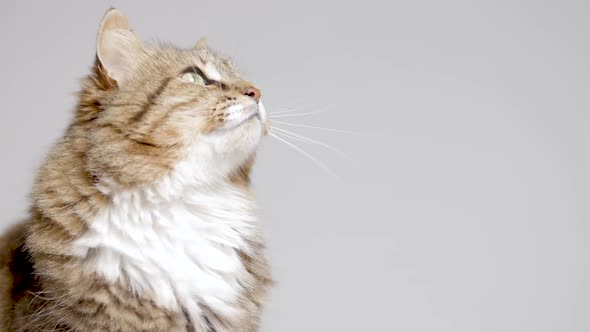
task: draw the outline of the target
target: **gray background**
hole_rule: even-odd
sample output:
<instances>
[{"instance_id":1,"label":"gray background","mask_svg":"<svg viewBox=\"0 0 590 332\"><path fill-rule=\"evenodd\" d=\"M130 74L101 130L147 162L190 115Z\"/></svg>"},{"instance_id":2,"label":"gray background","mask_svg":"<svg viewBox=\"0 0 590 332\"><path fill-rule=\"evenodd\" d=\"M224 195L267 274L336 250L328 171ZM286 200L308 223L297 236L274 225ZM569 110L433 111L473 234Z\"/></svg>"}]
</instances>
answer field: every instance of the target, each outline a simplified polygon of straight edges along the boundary
<instances>
[{"instance_id":1,"label":"gray background","mask_svg":"<svg viewBox=\"0 0 590 332\"><path fill-rule=\"evenodd\" d=\"M201 36L207 36L212 46L232 56L247 77L260 86L270 114L293 107L300 112L326 110L318 115L277 119L311 125L352 130L363 134L353 135L281 126L330 143L348 153L350 161L320 147L305 144L305 149L327 163L342 180L336 180L284 144L270 138L262 146L255 173L255 185L266 224L271 262L278 283L265 314L263 331L535 331L590 331L589 157L590 55L590 3L586 1L316 1L192 1L183 2L61 1L2 1L0 8L0 82L1 224L8 224L25 215L33 172L69 121L80 79L93 61L96 31L101 17L110 4L122 8L143 38L167 40L188 48Z\"/></svg>"}]
</instances>

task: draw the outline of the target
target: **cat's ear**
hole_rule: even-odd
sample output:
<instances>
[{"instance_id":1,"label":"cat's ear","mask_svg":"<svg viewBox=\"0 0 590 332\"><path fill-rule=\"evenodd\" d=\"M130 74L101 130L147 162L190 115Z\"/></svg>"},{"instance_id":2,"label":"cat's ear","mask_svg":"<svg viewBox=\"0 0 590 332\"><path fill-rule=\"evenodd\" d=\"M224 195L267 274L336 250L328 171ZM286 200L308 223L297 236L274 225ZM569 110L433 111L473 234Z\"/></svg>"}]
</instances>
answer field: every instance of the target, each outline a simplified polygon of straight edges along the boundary
<instances>
[{"instance_id":1,"label":"cat's ear","mask_svg":"<svg viewBox=\"0 0 590 332\"><path fill-rule=\"evenodd\" d=\"M99 62L100 70L108 79L113 80L119 84L124 84L130 73L130 68L133 62L144 49L142 42L134 32L125 15L120 11L113 8L106 13L101 23L97 41L97 57Z\"/></svg>"},{"instance_id":2,"label":"cat's ear","mask_svg":"<svg viewBox=\"0 0 590 332\"><path fill-rule=\"evenodd\" d=\"M197 50L202 49L207 47L208 45L207 39L205 37L201 37L197 42L194 47L194 50Z\"/></svg>"}]
</instances>

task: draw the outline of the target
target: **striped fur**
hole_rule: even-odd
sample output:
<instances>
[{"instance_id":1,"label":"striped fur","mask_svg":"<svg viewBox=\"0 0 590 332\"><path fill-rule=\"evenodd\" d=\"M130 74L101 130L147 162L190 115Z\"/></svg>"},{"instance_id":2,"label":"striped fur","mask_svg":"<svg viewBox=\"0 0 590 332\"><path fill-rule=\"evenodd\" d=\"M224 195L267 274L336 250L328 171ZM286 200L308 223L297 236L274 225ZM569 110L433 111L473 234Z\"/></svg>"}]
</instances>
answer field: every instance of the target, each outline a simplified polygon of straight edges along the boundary
<instances>
[{"instance_id":1,"label":"striped fur","mask_svg":"<svg viewBox=\"0 0 590 332\"><path fill-rule=\"evenodd\" d=\"M184 196L187 191L199 199L216 190L216 204L190 207L208 209L212 216L225 215L235 204L236 197L227 193L238 193L254 210L249 177L257 145L267 126L264 113L231 126L227 109L240 104L244 110L259 110L257 103L243 93L252 84L243 80L228 60L218 55L201 42L192 50L182 50L171 46L147 45L137 41L131 48L124 74L116 73L98 57L89 76L83 82L76 113L63 138L55 145L38 173L33 190L30 219L20 224L0 238L0 331L256 331L267 292L272 282L264 254L264 243L255 214L245 215L236 209L237 216L223 221L230 225L209 237L221 236L247 222L249 231L239 232L238 245L215 244L215 248L237 258L239 267L218 278L234 278L237 291L235 299L226 300L236 309L228 313L202 299L189 282L177 291L194 299L192 308L176 294L177 305L164 306L157 295L158 290L137 290L138 278L128 273L131 265L112 265L117 278L107 278L96 258L107 253L105 248L112 237L108 235L95 246L88 240L105 219L100 217L107 211L119 208L121 193L135 192L142 196L173 175L178 181L164 191L167 206L188 199ZM200 86L188 84L178 78L181 71L190 65L212 71L223 84ZM140 222L139 226L120 228L140 231L150 227L140 211L116 222L123 223ZM130 252L109 251L108 254L143 254L142 248L132 247ZM170 279L183 271L164 271ZM117 10L107 13L126 20ZM170 216L172 224L185 222ZM206 222L222 222L212 217ZM202 222L196 219L187 222Z\"/></svg>"}]
</instances>

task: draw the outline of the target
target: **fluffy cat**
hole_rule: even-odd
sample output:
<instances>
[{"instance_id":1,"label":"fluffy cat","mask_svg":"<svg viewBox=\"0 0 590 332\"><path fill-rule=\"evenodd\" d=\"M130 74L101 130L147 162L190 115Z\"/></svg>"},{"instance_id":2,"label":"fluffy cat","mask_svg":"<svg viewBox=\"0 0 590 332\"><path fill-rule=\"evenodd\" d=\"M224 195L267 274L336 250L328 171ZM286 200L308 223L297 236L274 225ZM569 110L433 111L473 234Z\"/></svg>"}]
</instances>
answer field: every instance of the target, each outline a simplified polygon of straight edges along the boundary
<instances>
[{"instance_id":1,"label":"fluffy cat","mask_svg":"<svg viewBox=\"0 0 590 332\"><path fill-rule=\"evenodd\" d=\"M16 226L0 239L0 331L257 331L263 304L272 281L264 254L264 244L249 183L249 175L257 146L269 128L258 89L240 77L230 62L214 52L202 40L191 50L143 43L137 36L121 12L112 8L103 18L97 40L97 60L90 75L84 80L74 118L65 135L52 150L38 173L33 190L30 219Z\"/></svg>"}]
</instances>

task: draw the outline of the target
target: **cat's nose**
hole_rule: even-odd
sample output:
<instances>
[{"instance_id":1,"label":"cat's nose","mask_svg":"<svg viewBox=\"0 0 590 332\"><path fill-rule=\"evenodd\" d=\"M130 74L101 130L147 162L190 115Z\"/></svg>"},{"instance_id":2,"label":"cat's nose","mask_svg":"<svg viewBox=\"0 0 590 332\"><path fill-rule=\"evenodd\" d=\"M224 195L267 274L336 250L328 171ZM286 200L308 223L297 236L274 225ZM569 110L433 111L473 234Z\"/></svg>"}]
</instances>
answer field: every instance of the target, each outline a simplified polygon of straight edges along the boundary
<instances>
[{"instance_id":1,"label":"cat's nose","mask_svg":"<svg viewBox=\"0 0 590 332\"><path fill-rule=\"evenodd\" d=\"M260 99L261 94L260 90L252 86L251 86L247 88L244 94L252 98L258 103Z\"/></svg>"}]
</instances>

